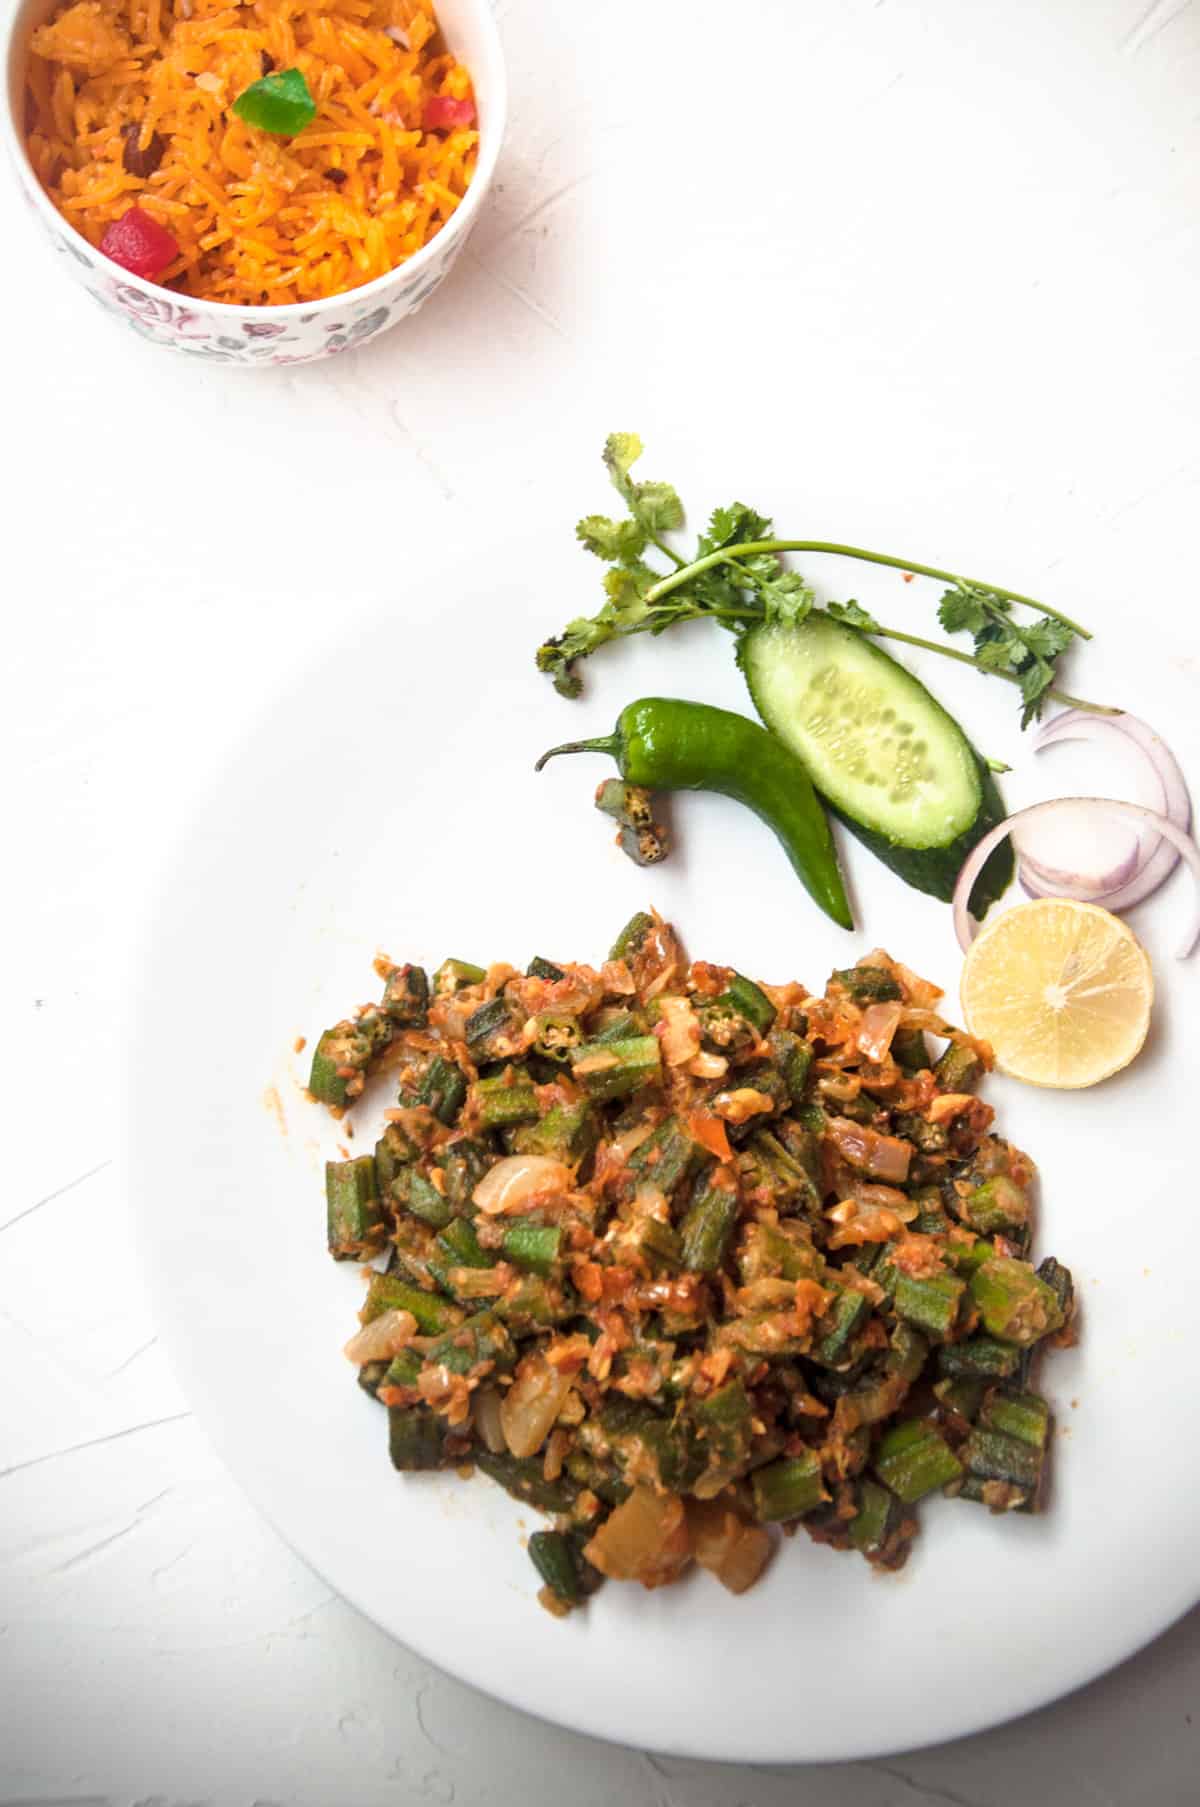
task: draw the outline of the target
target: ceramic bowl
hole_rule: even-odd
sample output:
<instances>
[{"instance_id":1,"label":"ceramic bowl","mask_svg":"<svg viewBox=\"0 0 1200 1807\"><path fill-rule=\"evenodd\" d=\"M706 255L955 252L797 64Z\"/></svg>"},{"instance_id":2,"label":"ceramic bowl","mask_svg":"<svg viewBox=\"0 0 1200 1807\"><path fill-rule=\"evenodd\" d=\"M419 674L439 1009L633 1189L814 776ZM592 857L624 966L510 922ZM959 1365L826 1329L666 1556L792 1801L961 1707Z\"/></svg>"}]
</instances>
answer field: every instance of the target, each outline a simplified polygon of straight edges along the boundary
<instances>
[{"instance_id":1,"label":"ceramic bowl","mask_svg":"<svg viewBox=\"0 0 1200 1807\"><path fill-rule=\"evenodd\" d=\"M490 187L505 124L506 80L502 49L489 0L440 0L438 15L448 44L471 71L479 114L480 147L476 172L464 199L449 221L424 248L389 273L353 290L314 302L245 307L182 295L121 270L97 251L56 209L34 174L24 147L24 80L30 33L52 13L58 0L20 0L6 24L6 88L2 125L26 200L60 253L62 265L100 305L143 337L208 361L247 365L294 364L322 358L365 341L415 313L440 284L468 238Z\"/></svg>"}]
</instances>

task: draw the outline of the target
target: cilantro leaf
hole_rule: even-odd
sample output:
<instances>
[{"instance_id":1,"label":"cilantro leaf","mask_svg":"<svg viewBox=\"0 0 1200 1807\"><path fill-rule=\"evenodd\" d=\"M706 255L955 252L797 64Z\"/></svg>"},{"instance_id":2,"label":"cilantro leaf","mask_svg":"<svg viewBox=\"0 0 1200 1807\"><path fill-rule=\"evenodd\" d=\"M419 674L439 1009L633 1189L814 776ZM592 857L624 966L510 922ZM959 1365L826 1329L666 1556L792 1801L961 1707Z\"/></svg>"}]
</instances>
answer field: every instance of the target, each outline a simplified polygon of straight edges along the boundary
<instances>
[{"instance_id":1,"label":"cilantro leaf","mask_svg":"<svg viewBox=\"0 0 1200 1807\"><path fill-rule=\"evenodd\" d=\"M812 610L815 598L813 588L807 584L799 573L784 571L762 586L759 593L763 603L765 620L769 623L773 622L796 626L805 620Z\"/></svg>"},{"instance_id":2,"label":"cilantro leaf","mask_svg":"<svg viewBox=\"0 0 1200 1807\"><path fill-rule=\"evenodd\" d=\"M589 551L605 561L615 561L639 558L646 545L646 534L640 523L634 519L617 520L601 515L588 515L576 524L576 536Z\"/></svg>"},{"instance_id":3,"label":"cilantro leaf","mask_svg":"<svg viewBox=\"0 0 1200 1807\"><path fill-rule=\"evenodd\" d=\"M825 606L825 612L832 618L847 626L869 634L882 632L881 626L873 616L854 600L851 599L845 603L830 601Z\"/></svg>"},{"instance_id":4,"label":"cilantro leaf","mask_svg":"<svg viewBox=\"0 0 1200 1807\"><path fill-rule=\"evenodd\" d=\"M627 631L646 620L650 612L645 602L646 593L657 580L659 574L640 560L612 567L604 575L604 586L608 600L598 619L620 631Z\"/></svg>"},{"instance_id":5,"label":"cilantro leaf","mask_svg":"<svg viewBox=\"0 0 1200 1807\"><path fill-rule=\"evenodd\" d=\"M1055 673L1052 665L1039 658L1032 661L1020 674L1020 687L1023 704L1021 724L1023 730L1033 721L1040 718L1044 706L1045 694L1053 685Z\"/></svg>"},{"instance_id":6,"label":"cilantro leaf","mask_svg":"<svg viewBox=\"0 0 1200 1807\"><path fill-rule=\"evenodd\" d=\"M604 447L603 459L617 488L624 493L623 485L632 466L642 456L643 444L638 435L629 433L615 433L608 436Z\"/></svg>"},{"instance_id":7,"label":"cilantro leaf","mask_svg":"<svg viewBox=\"0 0 1200 1807\"><path fill-rule=\"evenodd\" d=\"M646 481L633 486L631 506L633 514L649 536L679 529L684 525L684 510L676 490L668 483Z\"/></svg>"},{"instance_id":8,"label":"cilantro leaf","mask_svg":"<svg viewBox=\"0 0 1200 1807\"><path fill-rule=\"evenodd\" d=\"M948 634L966 630L976 634L986 625L987 617L982 601L972 591L959 587L950 589L944 593L937 610L939 622Z\"/></svg>"},{"instance_id":9,"label":"cilantro leaf","mask_svg":"<svg viewBox=\"0 0 1200 1807\"><path fill-rule=\"evenodd\" d=\"M772 522L743 503L737 502L731 505L714 509L710 519L708 530L699 542L698 556L704 556L733 545L769 538L772 532Z\"/></svg>"},{"instance_id":10,"label":"cilantro leaf","mask_svg":"<svg viewBox=\"0 0 1200 1807\"><path fill-rule=\"evenodd\" d=\"M1054 659L1071 645L1076 636L1072 628L1061 622L1048 617L1043 617L1021 630L1021 637L1026 647L1037 656L1047 659Z\"/></svg>"},{"instance_id":11,"label":"cilantro leaf","mask_svg":"<svg viewBox=\"0 0 1200 1807\"><path fill-rule=\"evenodd\" d=\"M985 629L985 635L981 635L976 642L976 659L981 668L990 672L1011 672L1019 662L1022 650L1018 642L1011 637L995 633L988 637Z\"/></svg>"},{"instance_id":12,"label":"cilantro leaf","mask_svg":"<svg viewBox=\"0 0 1200 1807\"><path fill-rule=\"evenodd\" d=\"M776 580L783 570L781 561L776 555L769 553L759 553L738 558L735 565L731 565L731 570L743 573L756 587Z\"/></svg>"}]
</instances>

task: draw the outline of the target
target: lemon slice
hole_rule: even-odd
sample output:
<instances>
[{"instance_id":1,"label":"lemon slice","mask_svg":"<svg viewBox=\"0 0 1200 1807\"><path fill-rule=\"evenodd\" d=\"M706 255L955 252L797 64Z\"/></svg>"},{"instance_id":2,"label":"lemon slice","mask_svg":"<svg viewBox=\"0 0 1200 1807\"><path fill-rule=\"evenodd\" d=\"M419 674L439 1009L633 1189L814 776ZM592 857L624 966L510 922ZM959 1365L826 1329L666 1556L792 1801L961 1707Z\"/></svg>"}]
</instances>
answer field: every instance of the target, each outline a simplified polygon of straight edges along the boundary
<instances>
[{"instance_id":1,"label":"lemon slice","mask_svg":"<svg viewBox=\"0 0 1200 1807\"><path fill-rule=\"evenodd\" d=\"M1070 1089L1088 1087L1126 1067L1142 1048L1148 1029L1155 986L1147 953L1124 922L1097 905L1058 897L1025 902L1004 912L980 933L967 953L959 990L969 1032L993 1045L998 1070L1037 1086Z\"/></svg>"}]
</instances>

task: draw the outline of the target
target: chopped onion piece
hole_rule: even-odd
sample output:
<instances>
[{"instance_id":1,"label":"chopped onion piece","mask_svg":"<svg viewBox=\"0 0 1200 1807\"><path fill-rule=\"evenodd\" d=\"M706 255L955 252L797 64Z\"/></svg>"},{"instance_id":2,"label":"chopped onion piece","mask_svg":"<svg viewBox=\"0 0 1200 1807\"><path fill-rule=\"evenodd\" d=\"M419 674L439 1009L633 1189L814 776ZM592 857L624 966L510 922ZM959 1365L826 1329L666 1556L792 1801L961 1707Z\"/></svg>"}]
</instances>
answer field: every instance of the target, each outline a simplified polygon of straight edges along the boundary
<instances>
[{"instance_id":1,"label":"chopped onion piece","mask_svg":"<svg viewBox=\"0 0 1200 1807\"><path fill-rule=\"evenodd\" d=\"M510 1452L519 1459L529 1458L540 1449L551 1431L572 1384L572 1375L561 1371L549 1363L543 1354L538 1352L522 1360L516 1378L502 1400L499 1413L501 1429Z\"/></svg>"},{"instance_id":2,"label":"chopped onion piece","mask_svg":"<svg viewBox=\"0 0 1200 1807\"><path fill-rule=\"evenodd\" d=\"M1070 797L1049 800L1019 811L989 831L972 850L960 871L953 898L954 927L961 948L966 952L979 928L969 911L968 900L975 881L992 850L1013 832L1015 826L1049 817L1053 813L1069 811L1092 811L1114 814L1142 827L1152 827L1187 863L1197 884L1197 899L1187 933L1177 953L1180 960L1189 957L1200 940L1200 849L1191 837L1167 817L1147 807L1117 799L1086 797ZM1116 897L1105 898L1104 907L1114 910ZM1120 907L1132 907L1128 899ZM1080 901L1100 901L1091 897Z\"/></svg>"},{"instance_id":3,"label":"chopped onion piece","mask_svg":"<svg viewBox=\"0 0 1200 1807\"><path fill-rule=\"evenodd\" d=\"M474 1201L483 1213L490 1216L516 1212L531 1208L534 1202L560 1194L569 1189L571 1181L570 1171L564 1163L551 1157L535 1155L512 1155L501 1159L487 1171L474 1190Z\"/></svg>"}]
</instances>

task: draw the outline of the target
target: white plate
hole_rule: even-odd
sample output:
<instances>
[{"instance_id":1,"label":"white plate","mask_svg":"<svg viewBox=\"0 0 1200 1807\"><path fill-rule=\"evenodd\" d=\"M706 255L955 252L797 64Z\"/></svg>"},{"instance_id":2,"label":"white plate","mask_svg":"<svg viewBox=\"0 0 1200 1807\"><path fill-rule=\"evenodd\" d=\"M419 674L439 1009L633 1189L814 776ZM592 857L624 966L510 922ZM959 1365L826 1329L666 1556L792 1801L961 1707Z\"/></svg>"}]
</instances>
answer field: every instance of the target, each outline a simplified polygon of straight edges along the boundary
<instances>
[{"instance_id":1,"label":"white plate","mask_svg":"<svg viewBox=\"0 0 1200 1807\"><path fill-rule=\"evenodd\" d=\"M1053 1507L1042 1519L999 1520L961 1503L927 1504L913 1559L895 1579L795 1537L754 1592L734 1600L703 1575L656 1593L614 1584L563 1624L541 1611L520 1533L538 1522L485 1480L396 1477L388 1463L384 1417L340 1355L362 1287L354 1266L333 1267L324 1251L321 1164L343 1134L300 1096L308 1059L291 1047L375 992L374 952L421 961L601 957L624 919L651 900L679 925L692 952L773 980L824 975L876 943L952 989L959 965L946 909L909 891L854 847L848 852L864 932L845 937L811 908L766 829L731 803L689 797L674 811L683 848L663 869L640 873L620 856L590 800L601 760L558 761L535 779L532 759L549 743L606 729L621 702L652 689L747 706L721 635L709 628L595 660L588 701L565 704L529 666L548 611L535 586L489 582L475 592L443 581L441 624L386 619L335 649L269 708L183 839L157 913L133 1053L132 1155L137 1209L164 1336L196 1408L232 1468L291 1545L352 1602L426 1658L508 1702L585 1732L667 1752L763 1762L861 1757L963 1734L1045 1703L1136 1650L1200 1597L1195 1501L1200 1468L1187 1405L1200 1375L1194 1333L1194 1168L1190 1131L1200 1050L1197 973L1170 958L1189 903L1182 879L1138 915L1161 981L1152 1045L1130 1073L1088 1094L1054 1094L994 1083L1001 1127L1040 1162L1045 1197L1038 1245L1075 1269L1083 1301L1081 1349L1048 1359L1043 1380L1058 1409ZM963 707L988 752L1028 762L1006 690L932 662L940 694ZM1200 718L1193 679L1160 675L1135 700L1200 774ZM355 1148L370 1148L376 1124L360 1109ZM1089 689L1103 695L1101 656L1088 650Z\"/></svg>"}]
</instances>

